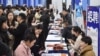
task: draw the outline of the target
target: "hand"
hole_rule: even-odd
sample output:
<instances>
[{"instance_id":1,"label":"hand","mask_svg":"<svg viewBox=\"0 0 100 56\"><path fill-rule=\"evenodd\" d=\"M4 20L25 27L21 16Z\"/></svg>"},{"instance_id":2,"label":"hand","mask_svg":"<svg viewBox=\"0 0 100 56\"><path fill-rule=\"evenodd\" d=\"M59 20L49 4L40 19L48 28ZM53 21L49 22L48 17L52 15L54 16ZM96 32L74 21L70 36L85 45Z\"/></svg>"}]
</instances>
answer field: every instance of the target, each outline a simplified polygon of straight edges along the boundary
<instances>
[{"instance_id":1,"label":"hand","mask_svg":"<svg viewBox=\"0 0 100 56\"><path fill-rule=\"evenodd\" d=\"M70 40L69 38L68 40L71 45L72 41L71 38Z\"/></svg>"},{"instance_id":2,"label":"hand","mask_svg":"<svg viewBox=\"0 0 100 56\"><path fill-rule=\"evenodd\" d=\"M14 26L10 26L11 29L15 29L15 27Z\"/></svg>"},{"instance_id":3,"label":"hand","mask_svg":"<svg viewBox=\"0 0 100 56\"><path fill-rule=\"evenodd\" d=\"M68 39L68 40L70 44L74 44L74 41L72 39Z\"/></svg>"},{"instance_id":4,"label":"hand","mask_svg":"<svg viewBox=\"0 0 100 56\"><path fill-rule=\"evenodd\" d=\"M40 49L39 54L41 54L45 51L43 50L41 50Z\"/></svg>"}]
</instances>

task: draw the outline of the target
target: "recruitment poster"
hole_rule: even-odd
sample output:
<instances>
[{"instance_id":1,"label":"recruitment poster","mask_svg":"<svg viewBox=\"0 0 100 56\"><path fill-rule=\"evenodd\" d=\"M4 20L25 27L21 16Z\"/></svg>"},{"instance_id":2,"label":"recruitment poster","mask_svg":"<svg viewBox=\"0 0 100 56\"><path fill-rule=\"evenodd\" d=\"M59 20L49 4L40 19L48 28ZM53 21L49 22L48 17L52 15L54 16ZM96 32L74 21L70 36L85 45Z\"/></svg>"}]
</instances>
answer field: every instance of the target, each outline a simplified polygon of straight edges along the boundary
<instances>
[{"instance_id":1,"label":"recruitment poster","mask_svg":"<svg viewBox=\"0 0 100 56\"><path fill-rule=\"evenodd\" d=\"M96 56L99 56L100 56L100 55L98 55L99 53L97 52L100 52L99 45L100 41L99 38L100 40L100 35L99 37L100 33L99 34L100 30L100 15L99 17L100 13L100 10L99 12L100 8L98 7L89 6L88 8L87 15L87 35L91 37L92 38L93 46ZM99 40L99 41L98 41L98 40Z\"/></svg>"},{"instance_id":2,"label":"recruitment poster","mask_svg":"<svg viewBox=\"0 0 100 56\"><path fill-rule=\"evenodd\" d=\"M75 20L75 25L80 27L83 31L85 31L84 27L84 23L83 12L83 4L84 6L83 1L85 0L75 0L75 17L74 22Z\"/></svg>"}]
</instances>

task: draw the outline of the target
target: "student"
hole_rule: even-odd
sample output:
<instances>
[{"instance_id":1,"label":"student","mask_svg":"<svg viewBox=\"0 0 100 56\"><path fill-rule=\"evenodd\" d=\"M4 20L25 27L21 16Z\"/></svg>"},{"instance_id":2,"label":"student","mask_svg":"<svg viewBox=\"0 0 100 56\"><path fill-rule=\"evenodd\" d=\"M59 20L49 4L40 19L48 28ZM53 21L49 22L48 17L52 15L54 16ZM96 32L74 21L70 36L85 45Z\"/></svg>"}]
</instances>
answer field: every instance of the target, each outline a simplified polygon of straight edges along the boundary
<instances>
[{"instance_id":1,"label":"student","mask_svg":"<svg viewBox=\"0 0 100 56\"><path fill-rule=\"evenodd\" d=\"M71 55L73 55L77 56L77 52L79 49L80 43L83 36L85 36L84 32L80 29L81 28L77 26L73 26L71 31L74 36L75 34L76 40L74 41L70 39L68 39L69 42L72 48L71 51Z\"/></svg>"},{"instance_id":2,"label":"student","mask_svg":"<svg viewBox=\"0 0 100 56\"><path fill-rule=\"evenodd\" d=\"M7 32L8 26L7 25L7 21L6 17L2 16L0 18L0 56L12 56L10 48L8 47L9 43L9 38Z\"/></svg>"},{"instance_id":3,"label":"student","mask_svg":"<svg viewBox=\"0 0 100 56\"><path fill-rule=\"evenodd\" d=\"M18 47L16 49L14 53L15 56L32 56L30 48L33 46L36 41L36 39L34 35L30 33L26 34L25 33L25 37L24 40L22 40Z\"/></svg>"},{"instance_id":4,"label":"student","mask_svg":"<svg viewBox=\"0 0 100 56\"><path fill-rule=\"evenodd\" d=\"M43 14L40 19L40 22L43 22L43 31L45 39L46 40L49 30L48 27L49 29L50 17L48 9L47 11L44 11Z\"/></svg>"},{"instance_id":5,"label":"student","mask_svg":"<svg viewBox=\"0 0 100 56\"><path fill-rule=\"evenodd\" d=\"M0 18L0 41L1 41L6 44L9 45L9 38L7 32L8 27L7 22L7 21L6 17L2 16Z\"/></svg>"},{"instance_id":6,"label":"student","mask_svg":"<svg viewBox=\"0 0 100 56\"><path fill-rule=\"evenodd\" d=\"M21 40L23 40L24 36L23 38L26 28L27 29L26 19L26 15L24 13L20 13L17 17L17 20L19 24L17 28L16 29L10 28L8 29L10 33L14 35L15 39L13 47L13 50L15 50L18 45L19 45Z\"/></svg>"},{"instance_id":7,"label":"student","mask_svg":"<svg viewBox=\"0 0 100 56\"><path fill-rule=\"evenodd\" d=\"M8 12L7 15L7 25L12 28L17 28L18 24L18 22L16 22L14 17L15 17L13 12Z\"/></svg>"},{"instance_id":8,"label":"student","mask_svg":"<svg viewBox=\"0 0 100 56\"><path fill-rule=\"evenodd\" d=\"M62 24L63 27L62 32L62 37L66 38L65 39L65 43L69 44L68 39L71 39L72 37L71 31L72 27L72 26L69 25L67 21L64 21Z\"/></svg>"},{"instance_id":9,"label":"student","mask_svg":"<svg viewBox=\"0 0 100 56\"><path fill-rule=\"evenodd\" d=\"M70 43L68 41L68 39L72 39L75 40L72 38L75 38L71 33L72 26L69 25L67 21L64 21L62 24L63 28L61 32L62 32L62 36L65 40L65 42L67 45L68 51L70 48L69 49Z\"/></svg>"},{"instance_id":10,"label":"student","mask_svg":"<svg viewBox=\"0 0 100 56\"><path fill-rule=\"evenodd\" d=\"M31 26L35 26L32 24L37 24L35 22L36 20L33 14L31 15L29 15L27 23L28 24L28 28L33 27Z\"/></svg>"},{"instance_id":11,"label":"student","mask_svg":"<svg viewBox=\"0 0 100 56\"><path fill-rule=\"evenodd\" d=\"M40 54L39 53L44 46L44 39L42 31L43 27L41 24L39 24L26 30L25 34L27 34L28 31L31 31L32 33L32 35L33 33L36 38L36 41L34 45L35 46L32 46L31 50L33 54L34 52L34 56L40 56Z\"/></svg>"},{"instance_id":12,"label":"student","mask_svg":"<svg viewBox=\"0 0 100 56\"><path fill-rule=\"evenodd\" d=\"M92 39L90 37L86 36L81 39L80 48L80 56L95 56L95 54L93 50L92 41Z\"/></svg>"},{"instance_id":13,"label":"student","mask_svg":"<svg viewBox=\"0 0 100 56\"><path fill-rule=\"evenodd\" d=\"M81 27L75 26L71 28L73 29L71 30L72 34L76 36L76 41L73 41L69 40L70 43L72 47L76 50L79 48L80 44L80 42L83 36L85 36L85 33L79 28ZM73 44L73 42L74 42L74 43Z\"/></svg>"}]
</instances>

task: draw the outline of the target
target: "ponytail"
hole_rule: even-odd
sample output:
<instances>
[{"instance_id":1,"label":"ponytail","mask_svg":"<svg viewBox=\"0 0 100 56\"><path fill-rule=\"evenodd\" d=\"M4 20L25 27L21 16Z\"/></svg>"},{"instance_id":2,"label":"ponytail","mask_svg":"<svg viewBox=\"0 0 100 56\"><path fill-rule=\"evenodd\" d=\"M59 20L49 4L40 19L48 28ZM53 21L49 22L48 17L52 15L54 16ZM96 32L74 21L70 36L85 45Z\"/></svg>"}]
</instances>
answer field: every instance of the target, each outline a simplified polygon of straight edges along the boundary
<instances>
[{"instance_id":1,"label":"ponytail","mask_svg":"<svg viewBox=\"0 0 100 56\"><path fill-rule=\"evenodd\" d=\"M83 37L86 36L84 32L82 31L81 30L81 34Z\"/></svg>"}]
</instances>

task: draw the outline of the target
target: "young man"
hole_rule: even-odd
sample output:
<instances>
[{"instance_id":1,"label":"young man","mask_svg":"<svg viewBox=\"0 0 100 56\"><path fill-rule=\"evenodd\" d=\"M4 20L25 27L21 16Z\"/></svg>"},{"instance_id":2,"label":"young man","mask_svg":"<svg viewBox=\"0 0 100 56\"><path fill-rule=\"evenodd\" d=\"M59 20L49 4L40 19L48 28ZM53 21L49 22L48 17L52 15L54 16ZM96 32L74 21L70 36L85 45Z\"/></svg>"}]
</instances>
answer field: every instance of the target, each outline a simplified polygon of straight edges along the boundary
<instances>
[{"instance_id":1,"label":"young man","mask_svg":"<svg viewBox=\"0 0 100 56\"><path fill-rule=\"evenodd\" d=\"M93 50L92 41L92 39L90 37L86 36L81 39L80 48L80 56L95 56L95 54Z\"/></svg>"}]
</instances>

